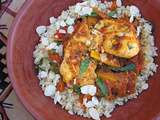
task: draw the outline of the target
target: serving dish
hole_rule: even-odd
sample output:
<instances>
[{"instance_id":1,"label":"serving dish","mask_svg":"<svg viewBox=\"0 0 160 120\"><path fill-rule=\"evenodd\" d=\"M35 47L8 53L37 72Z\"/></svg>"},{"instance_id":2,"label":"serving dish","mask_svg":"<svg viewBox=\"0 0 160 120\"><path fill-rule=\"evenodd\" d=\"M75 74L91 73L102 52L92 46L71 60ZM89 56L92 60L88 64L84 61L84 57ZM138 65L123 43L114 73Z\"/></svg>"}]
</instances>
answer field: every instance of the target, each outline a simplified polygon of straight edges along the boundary
<instances>
[{"instance_id":1,"label":"serving dish","mask_svg":"<svg viewBox=\"0 0 160 120\"><path fill-rule=\"evenodd\" d=\"M32 55L35 46L38 42L38 38L35 32L35 28L39 25L45 24L46 26L48 23L48 18L51 16L58 16L62 10L67 8L67 6L71 5L79 1L74 1L70 0L69 2L63 2L62 0L58 1L51 0L46 2L42 0L38 2L34 0L30 1L27 1L21 10L16 19L12 27L10 34L8 45L8 50L7 59L10 77L12 81L13 86L23 103L34 116L38 119L42 120L48 119L46 120L55 119L81 119L81 117L68 115L65 111L60 109L59 106L52 105L52 100L43 96L43 94L38 84L38 81L35 73ZM157 72L154 76L150 78L150 83L149 81L150 86L149 91L145 92L135 100L133 100L128 103L123 107L119 107L116 111L113 112L113 117L108 119L122 120L123 119L129 120L127 119L139 120L143 119L148 120L155 119L159 116L160 107L158 103L160 96L158 96L159 84L158 77L159 79L159 67ZM140 1L130 1L129 4L136 4L141 10L144 17L148 19L153 23L154 29L154 33L156 40L156 46L159 48L158 38L160 38L158 34L160 30L160 25L158 22L160 16L158 15L159 11L158 4L160 4L158 1ZM158 57L156 59L156 63L159 64ZM124 2L128 4L128 0ZM154 110L152 109L154 105Z\"/></svg>"}]
</instances>

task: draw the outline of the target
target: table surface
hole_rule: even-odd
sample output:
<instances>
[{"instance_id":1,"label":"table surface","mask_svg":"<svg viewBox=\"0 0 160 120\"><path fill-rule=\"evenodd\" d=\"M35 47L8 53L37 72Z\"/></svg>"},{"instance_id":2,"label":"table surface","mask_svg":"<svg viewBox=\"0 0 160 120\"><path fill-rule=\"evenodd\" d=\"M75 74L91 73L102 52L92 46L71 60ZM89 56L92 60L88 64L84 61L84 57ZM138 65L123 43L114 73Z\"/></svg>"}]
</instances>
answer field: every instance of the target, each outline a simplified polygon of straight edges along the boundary
<instances>
[{"instance_id":1,"label":"table surface","mask_svg":"<svg viewBox=\"0 0 160 120\"><path fill-rule=\"evenodd\" d=\"M7 25L5 26L9 29L1 29L0 32L4 34L3 35L7 37L8 36L8 32L13 20L16 15L16 14L25 1L26 0L1 0L1 4L3 4L0 6L3 6L5 5L6 8L5 9L2 7L2 10L4 11L0 11L0 25ZM34 120L34 119L30 113L26 110L16 95L16 94L13 89L12 91L8 97L4 102L8 103L13 104L13 109L9 109L5 108L7 114L10 120ZM4 46L2 50L2 53L3 51L5 55L6 53L6 47ZM7 69L5 68L3 70L7 75ZM3 59L3 64L6 64L6 60ZM7 44L7 41L3 41L3 43ZM9 82L8 78L9 77L4 78L7 79ZM2 80L2 77L1 78Z\"/></svg>"}]
</instances>

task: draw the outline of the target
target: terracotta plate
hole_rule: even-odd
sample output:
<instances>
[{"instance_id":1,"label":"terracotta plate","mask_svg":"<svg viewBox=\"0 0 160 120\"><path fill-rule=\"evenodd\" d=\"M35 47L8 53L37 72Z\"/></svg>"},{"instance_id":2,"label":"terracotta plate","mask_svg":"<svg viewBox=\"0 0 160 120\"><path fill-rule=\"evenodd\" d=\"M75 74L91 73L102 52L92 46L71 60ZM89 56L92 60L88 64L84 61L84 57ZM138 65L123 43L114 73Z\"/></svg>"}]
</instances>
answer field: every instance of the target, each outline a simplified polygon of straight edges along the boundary
<instances>
[{"instance_id":1,"label":"terracotta plate","mask_svg":"<svg viewBox=\"0 0 160 120\"><path fill-rule=\"evenodd\" d=\"M7 59L8 65L9 74L14 88L17 94L29 112L31 112L36 119L41 120L79 120L86 119L78 116L72 116L70 115L58 105L54 105L53 101L49 97L45 97L39 85L34 68L33 57L33 51L35 46L38 42L38 37L35 30L38 25L45 25L49 24L49 20L48 20L50 16L58 16L62 10L67 9L68 6L76 3L79 0L27 0L25 4L20 11L13 24L10 33L8 43ZM157 72L154 76L149 78L149 89L141 94L138 98L130 101L125 105L116 109L113 113L111 118L106 120L160 120L160 71L159 67ZM136 4L141 10L143 16L147 19L153 23L154 29L154 33L156 40L156 47L160 48L160 7L160 0L124 0L126 4ZM160 55L158 50L159 55L156 59L156 63L160 65ZM107 119L104 116L103 119Z\"/></svg>"}]
</instances>

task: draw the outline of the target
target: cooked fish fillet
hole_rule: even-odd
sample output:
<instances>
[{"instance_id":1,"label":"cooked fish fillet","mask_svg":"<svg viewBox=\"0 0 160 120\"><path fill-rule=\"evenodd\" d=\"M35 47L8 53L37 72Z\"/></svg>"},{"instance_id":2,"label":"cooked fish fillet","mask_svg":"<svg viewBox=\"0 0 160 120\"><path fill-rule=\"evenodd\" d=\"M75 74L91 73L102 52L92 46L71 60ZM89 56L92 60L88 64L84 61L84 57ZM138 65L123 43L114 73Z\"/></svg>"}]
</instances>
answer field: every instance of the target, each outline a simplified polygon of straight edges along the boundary
<instances>
[{"instance_id":1,"label":"cooked fish fillet","mask_svg":"<svg viewBox=\"0 0 160 120\"><path fill-rule=\"evenodd\" d=\"M118 19L120 20L107 19L103 19L105 20L101 20L95 27L101 31L104 35L104 40L103 47L105 51L106 52L113 55L120 57L127 58L131 58L138 54L140 49L139 41L138 40L136 36L136 31L133 25L126 20Z\"/></svg>"},{"instance_id":2,"label":"cooked fish fillet","mask_svg":"<svg viewBox=\"0 0 160 120\"><path fill-rule=\"evenodd\" d=\"M91 61L88 68L85 73L81 76L79 75L80 67L79 68L81 60L83 59L87 52L87 45L85 43L86 41L91 39L90 31L87 25L88 24L83 23L79 28L77 31L69 41L66 47L65 46L64 54L64 58L60 67L60 72L63 77L63 81L67 83L72 83L75 78L80 85L94 84L96 77L95 68L96 70L96 63Z\"/></svg>"}]
</instances>

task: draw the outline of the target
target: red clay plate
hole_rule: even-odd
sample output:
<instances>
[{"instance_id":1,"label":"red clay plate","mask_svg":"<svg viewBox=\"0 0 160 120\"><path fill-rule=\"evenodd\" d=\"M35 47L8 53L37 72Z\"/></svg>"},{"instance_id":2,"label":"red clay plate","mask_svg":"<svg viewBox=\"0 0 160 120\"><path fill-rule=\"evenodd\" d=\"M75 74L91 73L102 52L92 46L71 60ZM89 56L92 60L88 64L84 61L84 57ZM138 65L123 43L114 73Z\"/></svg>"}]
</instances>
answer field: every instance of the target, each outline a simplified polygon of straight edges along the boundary
<instances>
[{"instance_id":1,"label":"red clay plate","mask_svg":"<svg viewBox=\"0 0 160 120\"><path fill-rule=\"evenodd\" d=\"M8 43L7 60L9 74L14 88L17 94L29 112L31 112L34 117L39 120L83 120L81 119L88 120L82 117L76 116L72 116L70 115L58 105L54 105L53 101L49 97L45 97L39 85L38 79L34 70L33 55L33 51L35 46L38 42L38 37L35 30L38 25L45 25L49 24L49 20L48 20L50 16L58 16L62 10L67 9L68 6L75 4L79 0L27 0L25 4L20 11L14 22L10 31ZM113 113L111 118L107 119L108 118L103 117L103 119L110 120L160 120L160 70L159 67L157 72L154 76L149 78L149 89L141 94L138 98L130 101L122 107L118 107ZM154 29L154 33L156 40L156 47L160 48L160 8L160 0L124 0L126 4L133 4L137 5L140 9L144 17L153 23ZM160 65L160 55L158 50L159 55L156 59L156 63Z\"/></svg>"}]
</instances>

